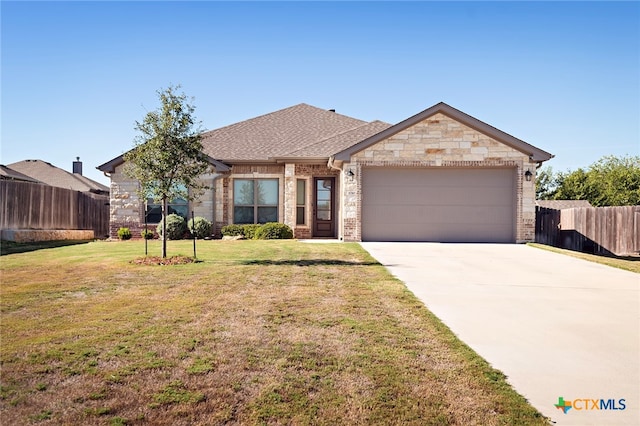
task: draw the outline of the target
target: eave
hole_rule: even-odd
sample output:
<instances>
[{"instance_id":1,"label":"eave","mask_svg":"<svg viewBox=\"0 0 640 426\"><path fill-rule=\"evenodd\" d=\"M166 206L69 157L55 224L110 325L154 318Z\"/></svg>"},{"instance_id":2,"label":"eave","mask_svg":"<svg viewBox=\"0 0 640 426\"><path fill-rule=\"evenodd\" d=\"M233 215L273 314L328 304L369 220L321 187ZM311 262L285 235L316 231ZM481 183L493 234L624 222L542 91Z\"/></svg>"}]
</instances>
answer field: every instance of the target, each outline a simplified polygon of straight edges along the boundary
<instances>
[{"instance_id":1,"label":"eave","mask_svg":"<svg viewBox=\"0 0 640 426\"><path fill-rule=\"evenodd\" d=\"M123 154L95 168L105 173L114 173L116 167L117 167L125 162ZM208 162L215 167L216 172L226 172L230 170L230 167L226 164L207 155Z\"/></svg>"}]
</instances>

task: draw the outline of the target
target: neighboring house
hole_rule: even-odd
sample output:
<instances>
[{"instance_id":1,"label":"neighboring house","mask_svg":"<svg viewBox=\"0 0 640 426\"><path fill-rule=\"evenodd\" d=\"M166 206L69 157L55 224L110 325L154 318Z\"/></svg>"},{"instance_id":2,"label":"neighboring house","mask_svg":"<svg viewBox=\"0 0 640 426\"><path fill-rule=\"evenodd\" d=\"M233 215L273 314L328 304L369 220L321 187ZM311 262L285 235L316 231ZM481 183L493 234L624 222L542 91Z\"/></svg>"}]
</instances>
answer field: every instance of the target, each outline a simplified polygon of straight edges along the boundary
<instances>
[{"instance_id":1,"label":"neighboring house","mask_svg":"<svg viewBox=\"0 0 640 426\"><path fill-rule=\"evenodd\" d=\"M102 195L109 195L109 187L86 177L82 175L82 162L78 161L74 161L72 166L73 173L70 173L47 162L40 160L25 160L7 165L11 169L47 185L62 188L74 190L87 193L92 193Z\"/></svg>"},{"instance_id":2,"label":"neighboring house","mask_svg":"<svg viewBox=\"0 0 640 426\"><path fill-rule=\"evenodd\" d=\"M536 200L536 206L544 208L554 209L558 210L574 208L588 208L592 206L588 200Z\"/></svg>"},{"instance_id":3,"label":"neighboring house","mask_svg":"<svg viewBox=\"0 0 640 426\"><path fill-rule=\"evenodd\" d=\"M444 103L439 103L395 125L377 121L367 122L304 104L295 106L204 133L202 141L205 153L213 159L211 173L202 177L212 189L196 202L177 201L171 208L184 213L191 211L214 222L217 234L223 226L232 223L260 223L276 221L289 225L297 238L337 238L348 241L524 242L534 240L535 212L535 172L538 165L551 158L550 154L474 118ZM139 230L144 222L144 205L135 194L139 184L123 173L124 159L120 156L97 168L111 178L111 236L122 226Z\"/></svg>"},{"instance_id":4,"label":"neighboring house","mask_svg":"<svg viewBox=\"0 0 640 426\"><path fill-rule=\"evenodd\" d=\"M108 237L109 229L109 188L82 175L82 163L78 160L73 163L73 173L69 173L46 162L39 160L27 160L0 167L0 239L21 242L70 239L79 240Z\"/></svg>"},{"instance_id":5,"label":"neighboring house","mask_svg":"<svg viewBox=\"0 0 640 426\"><path fill-rule=\"evenodd\" d=\"M41 182L28 176L18 172L4 165L0 165L0 180L13 181L26 182L37 183L41 183Z\"/></svg>"}]
</instances>

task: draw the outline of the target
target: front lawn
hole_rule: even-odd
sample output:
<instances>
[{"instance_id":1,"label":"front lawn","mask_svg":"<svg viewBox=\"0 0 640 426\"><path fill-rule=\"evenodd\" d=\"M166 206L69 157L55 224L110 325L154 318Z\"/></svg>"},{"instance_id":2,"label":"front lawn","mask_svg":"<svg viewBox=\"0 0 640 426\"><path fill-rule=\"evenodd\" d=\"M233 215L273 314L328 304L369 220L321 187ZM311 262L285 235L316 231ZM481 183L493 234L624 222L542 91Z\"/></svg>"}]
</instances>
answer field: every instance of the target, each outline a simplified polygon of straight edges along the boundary
<instances>
[{"instance_id":1,"label":"front lawn","mask_svg":"<svg viewBox=\"0 0 640 426\"><path fill-rule=\"evenodd\" d=\"M0 418L3 424L156 424L177 425L254 424L343 425L361 424L436 425L547 424L545 419L506 383L505 378L453 336L401 283L393 278L357 244L307 244L294 241L199 241L197 263L161 267L129 262L143 253L143 241L121 242L97 242L8 255L1 257L1 340ZM191 241L169 242L168 255L191 255ZM150 255L159 253L158 241L150 242Z\"/></svg>"}]
</instances>

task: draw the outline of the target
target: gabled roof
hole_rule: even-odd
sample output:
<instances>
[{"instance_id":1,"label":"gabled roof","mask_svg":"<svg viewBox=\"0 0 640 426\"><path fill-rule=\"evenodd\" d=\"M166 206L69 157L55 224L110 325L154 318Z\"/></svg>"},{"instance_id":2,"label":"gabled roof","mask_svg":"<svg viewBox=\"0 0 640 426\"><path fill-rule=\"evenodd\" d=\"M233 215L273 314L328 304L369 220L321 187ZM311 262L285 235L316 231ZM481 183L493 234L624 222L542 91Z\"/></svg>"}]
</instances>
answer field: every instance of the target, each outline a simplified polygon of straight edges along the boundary
<instances>
[{"instance_id":1,"label":"gabled roof","mask_svg":"<svg viewBox=\"0 0 640 426\"><path fill-rule=\"evenodd\" d=\"M273 161L278 158L287 158L293 153L320 143L324 141L342 146L338 136L367 124L367 122L339 114L333 111L318 108L303 103L264 115L204 133L202 142L206 153L212 157L225 162L264 161ZM314 149L314 156L327 157L334 153L324 149Z\"/></svg>"},{"instance_id":2,"label":"gabled roof","mask_svg":"<svg viewBox=\"0 0 640 426\"><path fill-rule=\"evenodd\" d=\"M73 174L54 166L47 162L40 160L26 160L9 164L10 168L48 185L63 188L84 192L105 193L109 193L109 187L78 174Z\"/></svg>"},{"instance_id":3,"label":"gabled roof","mask_svg":"<svg viewBox=\"0 0 640 426\"><path fill-rule=\"evenodd\" d=\"M18 172L4 165L0 165L0 179L7 180L21 181L28 182L39 183L43 183L35 179L28 176Z\"/></svg>"},{"instance_id":4,"label":"gabled roof","mask_svg":"<svg viewBox=\"0 0 640 426\"><path fill-rule=\"evenodd\" d=\"M533 146L477 119L442 102L433 106L401 122L346 149L335 155L335 160L349 161L352 155L367 148L400 132L438 113L443 114L510 147L529 155L533 161L541 162L551 159L554 155Z\"/></svg>"},{"instance_id":5,"label":"gabled roof","mask_svg":"<svg viewBox=\"0 0 640 426\"><path fill-rule=\"evenodd\" d=\"M315 107L303 103L206 132L202 134L203 151L210 157L210 162L215 166L217 171L228 171L229 167L224 163L261 162L276 162L282 159L306 160L311 158L325 160L335 153L391 125L379 122L369 123L328 110ZM114 172L116 167L125 162L121 155L97 167L101 171L108 173Z\"/></svg>"}]
</instances>

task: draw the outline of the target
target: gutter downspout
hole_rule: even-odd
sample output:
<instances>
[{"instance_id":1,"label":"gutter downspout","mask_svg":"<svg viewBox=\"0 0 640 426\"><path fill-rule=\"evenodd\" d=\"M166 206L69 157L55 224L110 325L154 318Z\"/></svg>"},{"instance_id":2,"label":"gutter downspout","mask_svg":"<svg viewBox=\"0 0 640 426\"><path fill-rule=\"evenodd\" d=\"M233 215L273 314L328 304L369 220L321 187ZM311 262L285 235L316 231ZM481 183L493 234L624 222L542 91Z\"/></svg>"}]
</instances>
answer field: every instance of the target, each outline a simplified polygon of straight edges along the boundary
<instances>
[{"instance_id":1,"label":"gutter downspout","mask_svg":"<svg viewBox=\"0 0 640 426\"><path fill-rule=\"evenodd\" d=\"M344 198L343 169L335 166L334 163L335 159L334 156L330 156L327 165L331 169L340 171L340 184L339 209L338 238L340 241L344 241L344 222L343 218L344 204L343 206Z\"/></svg>"}]
</instances>

